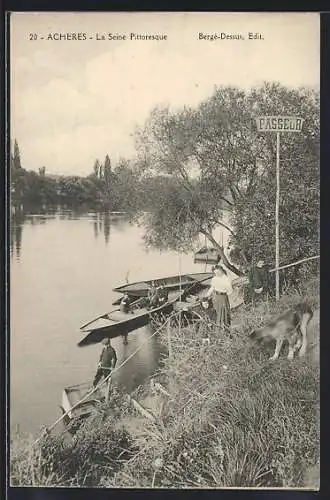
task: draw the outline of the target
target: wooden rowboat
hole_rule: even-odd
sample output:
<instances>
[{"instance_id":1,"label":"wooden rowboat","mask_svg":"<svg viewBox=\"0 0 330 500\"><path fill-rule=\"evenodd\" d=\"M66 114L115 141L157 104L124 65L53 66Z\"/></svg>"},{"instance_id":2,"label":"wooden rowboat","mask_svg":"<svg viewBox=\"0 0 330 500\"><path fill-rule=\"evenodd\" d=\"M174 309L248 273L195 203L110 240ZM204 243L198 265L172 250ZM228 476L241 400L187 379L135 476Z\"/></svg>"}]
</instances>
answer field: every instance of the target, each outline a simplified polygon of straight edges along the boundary
<instances>
[{"instance_id":1,"label":"wooden rowboat","mask_svg":"<svg viewBox=\"0 0 330 500\"><path fill-rule=\"evenodd\" d=\"M131 310L127 313L117 309L98 317L81 327L81 331L88 334L78 343L78 347L82 347L101 342L105 338L114 338L121 335L125 335L134 330L145 326L150 323L151 318L160 315L167 315L173 311L174 303L183 296L184 290L170 293L168 301L161 305L149 310L143 304L141 308L139 303L141 299L134 302L130 305Z\"/></svg>"},{"instance_id":2,"label":"wooden rowboat","mask_svg":"<svg viewBox=\"0 0 330 500\"><path fill-rule=\"evenodd\" d=\"M155 287L161 286L167 291L179 290L190 286L197 282L205 282L213 277L213 272L206 272L204 273L192 273L167 277L151 280L142 281L119 286L113 289L113 291L124 294L126 294L137 297L147 296L152 282L153 282ZM121 299L118 299L114 304L119 303Z\"/></svg>"},{"instance_id":3,"label":"wooden rowboat","mask_svg":"<svg viewBox=\"0 0 330 500\"><path fill-rule=\"evenodd\" d=\"M100 388L90 396L79 404L78 404L92 389L92 383L81 383L64 389L62 393L62 403L60 407L64 416L63 418L64 424L68 431L73 434L78 430L83 421L88 418L102 413L101 407L105 400L105 386ZM132 407L138 411L144 416L151 420L155 420L151 410L142 406L138 401L128 394L122 394L122 398L132 405Z\"/></svg>"},{"instance_id":4,"label":"wooden rowboat","mask_svg":"<svg viewBox=\"0 0 330 500\"><path fill-rule=\"evenodd\" d=\"M68 387L63 389L62 396L62 400L60 408L65 416L63 419L64 423L67 427L73 425L73 432L78 427L83 420L97 413L97 409L104 397L102 389L99 389L75 407L75 405L85 397L92 389L92 383L83 383Z\"/></svg>"}]
</instances>

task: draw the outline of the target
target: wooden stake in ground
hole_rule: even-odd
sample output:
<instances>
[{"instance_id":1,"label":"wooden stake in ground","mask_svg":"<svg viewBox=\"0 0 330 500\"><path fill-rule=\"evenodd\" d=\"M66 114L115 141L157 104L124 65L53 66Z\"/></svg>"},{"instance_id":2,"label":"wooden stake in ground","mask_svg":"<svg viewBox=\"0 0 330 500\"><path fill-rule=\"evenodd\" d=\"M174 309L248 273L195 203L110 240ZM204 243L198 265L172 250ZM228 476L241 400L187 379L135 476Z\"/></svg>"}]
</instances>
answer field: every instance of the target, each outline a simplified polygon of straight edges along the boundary
<instances>
[{"instance_id":1,"label":"wooden stake in ground","mask_svg":"<svg viewBox=\"0 0 330 500\"><path fill-rule=\"evenodd\" d=\"M107 383L106 394L106 403L109 403L110 397L111 380L111 375L108 379Z\"/></svg>"},{"instance_id":2,"label":"wooden stake in ground","mask_svg":"<svg viewBox=\"0 0 330 500\"><path fill-rule=\"evenodd\" d=\"M171 335L171 326L170 321L168 321L167 326L167 331L168 345L168 349L169 369L169 391L171 394L172 390L172 377L171 370L172 354Z\"/></svg>"}]
</instances>

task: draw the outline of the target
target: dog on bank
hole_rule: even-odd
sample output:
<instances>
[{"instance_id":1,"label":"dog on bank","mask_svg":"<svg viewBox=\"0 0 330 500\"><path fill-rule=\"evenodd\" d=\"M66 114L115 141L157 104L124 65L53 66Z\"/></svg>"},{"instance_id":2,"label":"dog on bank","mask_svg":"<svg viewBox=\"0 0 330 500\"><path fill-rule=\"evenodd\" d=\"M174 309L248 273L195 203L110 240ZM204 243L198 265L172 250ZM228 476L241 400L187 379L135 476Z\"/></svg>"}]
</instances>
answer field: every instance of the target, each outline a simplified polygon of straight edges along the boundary
<instances>
[{"instance_id":1,"label":"dog on bank","mask_svg":"<svg viewBox=\"0 0 330 500\"><path fill-rule=\"evenodd\" d=\"M296 351L299 350L299 357L306 355L307 345L307 326L313 316L313 312L310 306L305 303L300 303L281 314L273 320L269 321L267 325L251 332L249 336L251 340L257 340L267 338L271 338L276 340L275 354L269 360L275 360L278 358L284 341L288 341L289 345L288 359L292 360Z\"/></svg>"}]
</instances>

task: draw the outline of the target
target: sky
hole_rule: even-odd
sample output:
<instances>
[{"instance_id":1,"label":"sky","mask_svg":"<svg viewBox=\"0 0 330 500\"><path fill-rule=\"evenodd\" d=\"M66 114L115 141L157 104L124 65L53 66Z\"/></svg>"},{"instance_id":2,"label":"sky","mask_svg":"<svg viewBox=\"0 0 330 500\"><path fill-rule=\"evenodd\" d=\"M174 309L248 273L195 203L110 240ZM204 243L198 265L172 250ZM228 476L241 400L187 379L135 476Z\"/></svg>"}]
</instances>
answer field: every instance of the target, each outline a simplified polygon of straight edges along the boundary
<instances>
[{"instance_id":1,"label":"sky","mask_svg":"<svg viewBox=\"0 0 330 500\"><path fill-rule=\"evenodd\" d=\"M120 157L130 158L135 155L134 134L135 126L142 126L154 106L169 105L173 110L186 105L195 106L211 95L216 85L233 85L246 88L268 81L277 81L289 87L308 86L319 88L320 58L320 43L319 14L311 13L51 13L12 13L11 21L11 137L17 139L20 148L22 167L36 171L43 165L49 174L84 175L91 174L96 157L103 161L107 153L115 164ZM48 34L85 33L87 40L47 40ZM130 33L143 34L167 34L167 40L129 40ZM244 39L222 39L212 40L200 39L200 34L241 34ZM107 40L108 33L126 35L127 40ZM263 39L248 39L248 32L261 34ZM100 37L105 34L105 40L96 40Z\"/></svg>"}]
</instances>

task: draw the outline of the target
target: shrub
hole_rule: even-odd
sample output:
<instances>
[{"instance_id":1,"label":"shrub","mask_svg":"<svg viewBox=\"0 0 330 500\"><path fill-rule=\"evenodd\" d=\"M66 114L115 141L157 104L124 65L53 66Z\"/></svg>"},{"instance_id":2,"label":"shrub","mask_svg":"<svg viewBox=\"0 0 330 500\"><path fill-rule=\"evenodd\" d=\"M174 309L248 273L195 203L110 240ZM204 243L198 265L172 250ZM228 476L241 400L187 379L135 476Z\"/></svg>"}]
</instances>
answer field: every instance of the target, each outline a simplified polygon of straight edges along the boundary
<instances>
[{"instance_id":1,"label":"shrub","mask_svg":"<svg viewBox=\"0 0 330 500\"><path fill-rule=\"evenodd\" d=\"M72 439L68 440L66 434L45 437L35 447L32 442L26 444L18 451L13 451L11 463L12 485L37 486L57 485L66 486L99 486L102 477L112 475L118 470L122 463L130 457L135 450L130 434L123 428L115 428L115 420L110 417L104 419L87 421L80 426Z\"/></svg>"}]
</instances>

